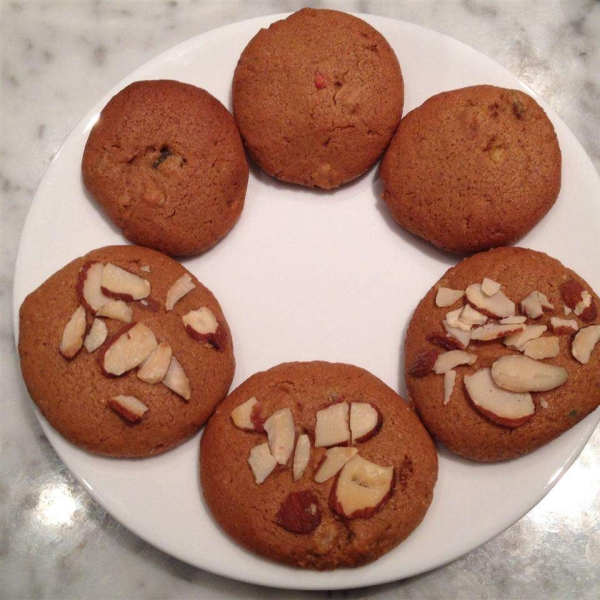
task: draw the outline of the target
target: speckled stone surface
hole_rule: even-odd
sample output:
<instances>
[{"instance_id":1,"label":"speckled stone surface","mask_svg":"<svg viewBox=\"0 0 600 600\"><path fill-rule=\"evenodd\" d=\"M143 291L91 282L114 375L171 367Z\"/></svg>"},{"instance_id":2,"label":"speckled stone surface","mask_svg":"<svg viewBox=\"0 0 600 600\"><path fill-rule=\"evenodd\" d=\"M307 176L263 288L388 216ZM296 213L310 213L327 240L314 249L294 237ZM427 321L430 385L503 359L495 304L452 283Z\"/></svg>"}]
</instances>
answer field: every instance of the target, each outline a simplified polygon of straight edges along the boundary
<instances>
[{"instance_id":1,"label":"speckled stone surface","mask_svg":"<svg viewBox=\"0 0 600 600\"><path fill-rule=\"evenodd\" d=\"M598 429L577 461L546 498L525 517L494 540L449 565L407 580L361 590L307 593L272 590L230 581L187 565L153 548L123 528L98 506L68 472L44 438L20 378L11 323L12 280L20 235L33 195L51 159L76 123L101 96L139 65L172 46L199 33L242 19L298 9L306 5L375 14L413 22L452 36L501 63L546 100L568 124L600 170L600 113L597 108L600 86L600 2L589 0L507 0L503 2L422 0L321 2L243 0L118 2L74 0L39 2L30 1L0 3L1 92L0 97L1 288L2 312L0 358L4 410L0 425L0 579L3 598L309 598L596 598L600 593L600 436Z\"/></svg>"}]
</instances>

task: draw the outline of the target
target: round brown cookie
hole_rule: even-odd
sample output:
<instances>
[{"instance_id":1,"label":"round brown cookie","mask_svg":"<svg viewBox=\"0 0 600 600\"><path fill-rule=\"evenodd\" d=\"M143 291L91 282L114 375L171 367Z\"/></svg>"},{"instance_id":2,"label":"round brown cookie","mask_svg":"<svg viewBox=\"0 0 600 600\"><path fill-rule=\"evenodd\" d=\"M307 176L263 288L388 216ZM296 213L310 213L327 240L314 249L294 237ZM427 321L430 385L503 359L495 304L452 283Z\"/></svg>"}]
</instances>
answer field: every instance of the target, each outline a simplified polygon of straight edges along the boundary
<instances>
[{"instance_id":1,"label":"round brown cookie","mask_svg":"<svg viewBox=\"0 0 600 600\"><path fill-rule=\"evenodd\" d=\"M404 89L401 70L393 50L383 36L363 20L341 12L305 8L261 31L252 39L241 55L233 78L233 103L234 115L245 143L253 158L268 174L287 182L328 189L335 188L361 175L376 161L389 143L402 115Z\"/></svg>"},{"instance_id":2,"label":"round brown cookie","mask_svg":"<svg viewBox=\"0 0 600 600\"><path fill-rule=\"evenodd\" d=\"M482 85L450 91L433 96L403 119L383 159L380 173L384 188L383 197L394 217L403 227L443 249L464 254L468 254L511 243L527 233L552 207L559 193L561 181L561 154L552 124L542 109L532 98L520 91Z\"/></svg>"},{"instance_id":3,"label":"round brown cookie","mask_svg":"<svg viewBox=\"0 0 600 600\"><path fill-rule=\"evenodd\" d=\"M404 540L421 522L431 502L437 475L437 456L433 443L416 416L396 393L367 371L350 365L321 362L283 364L254 375L239 387L219 406L203 432L200 457L201 479L204 497L214 517L227 533L250 550L274 560L295 566L321 570L362 565L376 559ZM358 403L369 403L380 415L369 425L370 431L346 448L338 447L333 450L344 452L353 447L359 452L339 474L321 483L314 480L326 453L325 447L316 448L317 411L344 403L351 407ZM307 435L310 443L310 459L301 477L294 481L292 468L296 451L258 484L248 461L251 450L268 442L261 425L268 429L268 418L275 413L288 408L293 417L293 446L302 435ZM385 469L392 480L385 480L378 507L363 508L355 518L343 517L344 504L333 508L334 499L350 492L342 479L345 468L362 462L362 458ZM256 431L244 431L234 424L232 412L253 397L258 401L252 417ZM354 473L356 479L366 485L360 469Z\"/></svg>"},{"instance_id":4,"label":"round brown cookie","mask_svg":"<svg viewBox=\"0 0 600 600\"><path fill-rule=\"evenodd\" d=\"M481 461L495 461L517 457L534 450L552 440L581 420L600 405L600 345L593 350L588 363L584 365L573 357L574 332L552 318L575 322L580 331L585 327L598 326L598 297L583 279L556 260L542 253L526 249L510 247L492 250L472 256L449 270L433 287L419 304L408 327L405 348L406 379L410 398L428 431L452 451L465 457ZM455 367L456 379L448 402L444 405L445 395L444 376L431 371L436 352L442 353L460 347L453 335L447 334L443 323L448 313L460 309L466 302L465 297L446 307L438 306L436 300L439 288L465 291L469 285L480 283L486 277L502 285L501 292L514 302L516 314L527 317L525 323L508 325L518 330L522 326L547 326L546 330L536 327L527 332L541 334L540 338L520 351L515 345L519 340L509 338L510 347L504 343L507 338L491 341L470 341L465 351L476 356L476 362ZM492 366L501 356L537 356L537 362L556 366L551 377L567 374L566 382L548 391L531 392L530 409L514 413L504 425L497 422L504 420L498 412L485 415L477 409L465 387L465 377ZM520 303L534 292L542 292L554 308L547 307L537 318L530 317L540 312L530 296L525 309ZM590 306L582 312L576 305L588 294L592 297ZM521 364L516 371L521 382L528 379ZM518 414L524 416L524 424L518 426ZM487 325L501 321L489 318ZM558 352L556 357L540 358ZM475 401L483 399L475 393ZM486 393L488 403L492 394Z\"/></svg>"},{"instance_id":5,"label":"round brown cookie","mask_svg":"<svg viewBox=\"0 0 600 600\"><path fill-rule=\"evenodd\" d=\"M82 162L83 181L89 192L103 207L110 218L132 242L157 249L172 255L190 255L199 253L211 247L229 232L242 212L248 179L248 166L239 134L232 116L218 100L202 89L178 81L157 80L135 82L114 96L103 110L87 141Z\"/></svg>"},{"instance_id":6,"label":"round brown cookie","mask_svg":"<svg viewBox=\"0 0 600 600\"><path fill-rule=\"evenodd\" d=\"M91 452L118 457L140 457L160 453L180 443L197 432L229 390L235 365L230 331L221 309L213 294L177 262L153 250L134 246L113 246L96 250L70 263L51 277L24 300L20 313L19 351L23 376L29 393L48 422L69 441ZM86 346L79 348L81 337L77 331L70 343L64 343L64 330L76 311L85 311L86 335L90 332L94 319L92 307L105 302L93 294L95 274L107 275L106 285L115 293L128 293L135 288L122 282L123 271L102 265L114 265L139 277L131 278L137 287L144 280L149 282L149 295L144 300L121 302L120 307L131 310L131 324L113 318L95 317L96 321L106 324L107 337L99 349L89 352ZM162 367L153 375L180 392L176 393L162 382L150 383L139 378L140 370L133 368L121 376L113 376L125 360L132 360L137 351L124 341L142 330L145 334L138 360L154 347L148 339L148 329L153 334L157 343L168 343L172 351L172 358L167 353ZM217 318L218 327L213 337L198 340L188 334L182 321L184 314L203 306ZM165 307L167 294L173 283L186 274L195 287L179 300L168 313ZM138 421L133 413L126 417L127 408L115 404L113 399L120 395L136 397L148 409ZM177 385L171 382L177 367L173 359L182 366L184 374ZM166 379L161 379L165 368L170 368ZM108 283L108 274L116 274ZM190 390L184 389L186 379Z\"/></svg>"}]
</instances>

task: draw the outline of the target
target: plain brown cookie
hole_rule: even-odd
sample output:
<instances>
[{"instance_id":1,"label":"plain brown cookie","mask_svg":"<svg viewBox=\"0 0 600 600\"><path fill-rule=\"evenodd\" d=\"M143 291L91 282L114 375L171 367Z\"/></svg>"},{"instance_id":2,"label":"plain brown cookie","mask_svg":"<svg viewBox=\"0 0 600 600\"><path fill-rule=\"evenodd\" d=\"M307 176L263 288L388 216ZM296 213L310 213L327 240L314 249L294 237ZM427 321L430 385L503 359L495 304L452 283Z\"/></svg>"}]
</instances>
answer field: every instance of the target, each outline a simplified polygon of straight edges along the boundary
<instances>
[{"instance_id":1,"label":"plain brown cookie","mask_svg":"<svg viewBox=\"0 0 600 600\"><path fill-rule=\"evenodd\" d=\"M287 182L328 189L335 188L361 175L378 159L390 141L402 115L404 88L400 66L392 48L379 32L362 20L342 12L305 8L261 31L250 42L243 52L236 68L233 83L233 111L245 144L254 159L268 174Z\"/></svg>"},{"instance_id":2,"label":"plain brown cookie","mask_svg":"<svg viewBox=\"0 0 600 600\"><path fill-rule=\"evenodd\" d=\"M571 353L573 334L555 333L551 325L551 317L577 321L579 328L599 323L597 312L599 298L583 279L556 260L542 253L522 248L499 248L467 258L447 272L431 289L417 307L408 329L405 348L406 379L410 398L428 431L452 451L465 457L481 461L495 461L517 457L534 450L552 440L581 420L600 405L600 347L595 347L588 364L580 364ZM435 302L438 289L443 287L462 291L473 283L480 283L485 276L502 285L502 292L517 305L517 314L522 314L519 303L534 291L543 292L554 307L536 319L527 318L526 325L545 325L549 328L541 337L559 337L560 355L540 361L562 367L568 371L567 382L551 391L531 393L536 412L529 422L515 428L495 424L476 410L466 394L463 377L490 366L501 356L521 354L518 350L507 348L501 341L471 342L465 351L477 355L477 361L471 366L464 365L456 367L457 374L453 392L448 403L444 405L444 376L430 371L431 365L423 367L428 374L418 378L416 358L432 351L445 352L438 344L448 341L442 323L447 313L465 304L464 298L447 308L438 307ZM563 292L585 289L593 298L592 308L578 317L572 312L565 316ZM571 305L578 292L565 297Z\"/></svg>"},{"instance_id":3,"label":"plain brown cookie","mask_svg":"<svg viewBox=\"0 0 600 600\"><path fill-rule=\"evenodd\" d=\"M196 287L175 304L173 310L167 313L165 307L167 292L175 281L188 272L179 263L153 250L134 246L113 246L96 250L70 263L51 277L24 300L20 312L19 350L23 377L31 397L49 423L69 441L91 452L112 456L140 457L160 453L180 443L197 432L229 390L235 367L231 335L221 308L212 293L190 274ZM127 302L133 311L133 322L142 323L153 332L158 342L167 342L189 380L191 392L188 402L161 383L151 384L140 381L134 369L119 377L109 377L102 373L100 362L104 351L118 333L129 325L114 319L102 318L108 329L108 337L100 348L91 353L84 347L69 361L59 350L64 328L80 304L77 285L83 267L91 262L112 263L151 282L150 296L143 301ZM200 307L207 307L218 320L219 349L194 340L185 330L181 316ZM106 404L117 395L134 396L147 405L148 411L139 422L133 424ZM88 333L94 317L91 310L87 310Z\"/></svg>"},{"instance_id":4,"label":"plain brown cookie","mask_svg":"<svg viewBox=\"0 0 600 600\"><path fill-rule=\"evenodd\" d=\"M248 177L248 166L239 134L232 116L218 100L202 89L178 81L157 80L134 82L111 99L102 112L88 139L83 156L82 171L85 186L127 238L137 244L154 248L171 255L192 255L205 251L226 235L237 221L243 209Z\"/></svg>"},{"instance_id":5,"label":"plain brown cookie","mask_svg":"<svg viewBox=\"0 0 600 600\"><path fill-rule=\"evenodd\" d=\"M320 362L283 364L251 377L239 387L218 407L203 433L200 453L202 489L209 508L220 526L238 542L253 551L276 561L300 567L324 570L343 566L352 567L371 562L400 543L418 526L430 505L437 476L437 456L433 443L414 413L395 392L365 370L349 365ZM325 454L325 448L314 448L316 412L336 401L367 402L378 408L382 416L381 428L370 440L355 444L360 456L383 467L395 466L395 488L387 502L370 518L342 518L329 508L330 494L336 478L316 484L314 476ZM280 409L289 408L293 415L296 434L307 433L311 442L310 461L302 477L294 483L290 462L278 466L261 485L257 484L247 460L252 448L268 441L265 434L240 430L233 423L230 412L254 396L260 404L260 416L264 420ZM312 532L296 533L281 525L294 516L307 517L305 513L293 511L308 496L313 502L312 517L320 512L320 523ZM296 528L307 524L300 519L300 524L291 522Z\"/></svg>"},{"instance_id":6,"label":"plain brown cookie","mask_svg":"<svg viewBox=\"0 0 600 600\"><path fill-rule=\"evenodd\" d=\"M520 91L481 85L442 93L434 96L404 117L382 161L380 173L384 188L383 197L396 221L411 232L446 250L463 254L468 254L511 243L524 235L550 210L557 198L561 183L561 155L556 135L552 124L542 109L532 98Z\"/></svg>"}]
</instances>

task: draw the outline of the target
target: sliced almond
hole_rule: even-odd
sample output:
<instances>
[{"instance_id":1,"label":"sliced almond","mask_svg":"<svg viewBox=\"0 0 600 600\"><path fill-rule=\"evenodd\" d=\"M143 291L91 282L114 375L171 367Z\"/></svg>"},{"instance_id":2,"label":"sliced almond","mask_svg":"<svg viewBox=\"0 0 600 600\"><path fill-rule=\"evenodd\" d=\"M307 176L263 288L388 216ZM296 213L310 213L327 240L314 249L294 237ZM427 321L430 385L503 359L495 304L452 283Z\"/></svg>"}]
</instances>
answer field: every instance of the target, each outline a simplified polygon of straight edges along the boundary
<instances>
[{"instance_id":1,"label":"sliced almond","mask_svg":"<svg viewBox=\"0 0 600 600\"><path fill-rule=\"evenodd\" d=\"M250 452L248 459L248 462L255 478L256 484L262 484L265 480L272 472L276 466L277 462L270 451L268 442L263 444L253 447Z\"/></svg>"},{"instance_id":2,"label":"sliced almond","mask_svg":"<svg viewBox=\"0 0 600 600\"><path fill-rule=\"evenodd\" d=\"M525 298L521 302L521 310L530 318L535 319L540 317L545 310L553 310L554 306L549 302L547 297L542 293L536 290L532 292Z\"/></svg>"},{"instance_id":3,"label":"sliced almond","mask_svg":"<svg viewBox=\"0 0 600 600\"><path fill-rule=\"evenodd\" d=\"M173 354L168 369L161 383L185 400L188 401L191 396L191 388L189 380L182 366Z\"/></svg>"},{"instance_id":4,"label":"sliced almond","mask_svg":"<svg viewBox=\"0 0 600 600\"><path fill-rule=\"evenodd\" d=\"M347 518L368 518L380 510L392 494L394 487L394 467L383 467L367 460L357 454L351 460L347 462L337 476L330 493L329 505L332 510Z\"/></svg>"},{"instance_id":5,"label":"sliced almond","mask_svg":"<svg viewBox=\"0 0 600 600\"><path fill-rule=\"evenodd\" d=\"M501 288L501 284L498 283L486 277L485 277L481 284L481 291L487 296L492 296L498 292Z\"/></svg>"},{"instance_id":6,"label":"sliced almond","mask_svg":"<svg viewBox=\"0 0 600 600\"><path fill-rule=\"evenodd\" d=\"M148 407L135 396L119 395L108 400L107 405L131 422L137 422L142 419L146 412L148 411Z\"/></svg>"},{"instance_id":7,"label":"sliced almond","mask_svg":"<svg viewBox=\"0 0 600 600\"><path fill-rule=\"evenodd\" d=\"M515 315L515 304L500 290L491 296L484 294L481 288L481 284L475 283L467 287L466 292L467 301L475 308L487 316L502 318Z\"/></svg>"},{"instance_id":8,"label":"sliced almond","mask_svg":"<svg viewBox=\"0 0 600 600\"><path fill-rule=\"evenodd\" d=\"M284 408L271 415L264 423L264 429L267 434L269 447L273 456L278 464L286 464L290 457L294 448L295 437L294 420L290 408Z\"/></svg>"},{"instance_id":9,"label":"sliced almond","mask_svg":"<svg viewBox=\"0 0 600 600\"><path fill-rule=\"evenodd\" d=\"M480 327L474 328L471 333L471 339L479 341L490 341L513 335L520 332L524 331L526 326L522 324L508 324L490 323Z\"/></svg>"},{"instance_id":10,"label":"sliced almond","mask_svg":"<svg viewBox=\"0 0 600 600\"><path fill-rule=\"evenodd\" d=\"M175 304L196 287L191 277L187 272L178 279L175 282L170 288L167 293L165 306L167 311L170 311L174 308Z\"/></svg>"},{"instance_id":11,"label":"sliced almond","mask_svg":"<svg viewBox=\"0 0 600 600\"><path fill-rule=\"evenodd\" d=\"M350 405L350 419L351 443L362 443L373 437L377 433L381 427L383 419L381 412L372 404L364 402L352 402Z\"/></svg>"},{"instance_id":12,"label":"sliced almond","mask_svg":"<svg viewBox=\"0 0 600 600\"><path fill-rule=\"evenodd\" d=\"M460 317L463 311L462 307L449 312L445 316L445 320L451 327L459 329L463 331L468 331L471 329L471 325L464 323L460 321Z\"/></svg>"},{"instance_id":13,"label":"sliced almond","mask_svg":"<svg viewBox=\"0 0 600 600\"><path fill-rule=\"evenodd\" d=\"M459 318L459 322L469 326L469 330L473 325L482 325L486 323L488 319L487 316L472 308L468 303L463 309L461 313Z\"/></svg>"},{"instance_id":14,"label":"sliced almond","mask_svg":"<svg viewBox=\"0 0 600 600\"><path fill-rule=\"evenodd\" d=\"M464 296L465 292L461 290L456 290L442 287L438 289L436 297L435 302L438 307L449 307L455 303Z\"/></svg>"},{"instance_id":15,"label":"sliced almond","mask_svg":"<svg viewBox=\"0 0 600 600\"><path fill-rule=\"evenodd\" d=\"M573 311L575 315L579 316L591 305L592 297L586 290L582 290L582 299L578 302Z\"/></svg>"},{"instance_id":16,"label":"sliced almond","mask_svg":"<svg viewBox=\"0 0 600 600\"><path fill-rule=\"evenodd\" d=\"M523 347L523 354L527 357L537 360L541 360L549 358L554 358L558 356L560 351L559 340L556 336L550 336L548 337L541 337L527 342Z\"/></svg>"},{"instance_id":17,"label":"sliced almond","mask_svg":"<svg viewBox=\"0 0 600 600\"><path fill-rule=\"evenodd\" d=\"M527 318L524 316L511 316L502 319L498 322L501 324L521 324L526 323Z\"/></svg>"},{"instance_id":18,"label":"sliced almond","mask_svg":"<svg viewBox=\"0 0 600 600\"><path fill-rule=\"evenodd\" d=\"M104 267L102 275L101 286L102 293L110 297L128 302L144 299L150 295L151 287L149 281L111 263L106 263Z\"/></svg>"},{"instance_id":19,"label":"sliced almond","mask_svg":"<svg viewBox=\"0 0 600 600\"><path fill-rule=\"evenodd\" d=\"M565 316L567 316L571 314L573 312L571 308L565 305L564 304L563 309Z\"/></svg>"},{"instance_id":20,"label":"sliced almond","mask_svg":"<svg viewBox=\"0 0 600 600\"><path fill-rule=\"evenodd\" d=\"M354 447L335 447L327 450L326 453L325 458L314 477L315 482L322 483L335 476L350 459L358 453L358 449Z\"/></svg>"},{"instance_id":21,"label":"sliced almond","mask_svg":"<svg viewBox=\"0 0 600 600\"><path fill-rule=\"evenodd\" d=\"M575 336L572 345L571 351L574 358L583 364L587 364L590 360L591 354L600 338L600 325L590 325L580 330Z\"/></svg>"},{"instance_id":22,"label":"sliced almond","mask_svg":"<svg viewBox=\"0 0 600 600\"><path fill-rule=\"evenodd\" d=\"M108 336L108 329L105 323L102 319L96 318L93 322L90 330L83 343L86 349L90 353L92 353L102 345Z\"/></svg>"},{"instance_id":23,"label":"sliced almond","mask_svg":"<svg viewBox=\"0 0 600 600\"><path fill-rule=\"evenodd\" d=\"M585 322L589 322L594 320L598 315L596 304L590 293L584 289L580 283L572 279L562 283L559 287L564 304L568 307ZM565 308L565 314L568 314Z\"/></svg>"},{"instance_id":24,"label":"sliced almond","mask_svg":"<svg viewBox=\"0 0 600 600\"><path fill-rule=\"evenodd\" d=\"M475 408L484 416L495 423L514 428L523 425L532 418L535 413L535 406L530 393L515 393L498 387L493 379L489 368L485 368L469 376L465 376L464 381L467 393Z\"/></svg>"},{"instance_id":25,"label":"sliced almond","mask_svg":"<svg viewBox=\"0 0 600 600\"><path fill-rule=\"evenodd\" d=\"M150 273L151 271L151 267L149 265L145 265L141 267L140 266L140 270L144 272Z\"/></svg>"},{"instance_id":26,"label":"sliced almond","mask_svg":"<svg viewBox=\"0 0 600 600\"><path fill-rule=\"evenodd\" d=\"M521 309L529 318L534 319L539 318L543 313L542 306L538 294L538 292L534 290L525 298L521 302Z\"/></svg>"},{"instance_id":27,"label":"sliced almond","mask_svg":"<svg viewBox=\"0 0 600 600\"><path fill-rule=\"evenodd\" d=\"M456 378L456 374L457 374L455 370L449 370L444 373L444 399L443 404L447 405L450 400L454 387Z\"/></svg>"},{"instance_id":28,"label":"sliced almond","mask_svg":"<svg viewBox=\"0 0 600 600\"><path fill-rule=\"evenodd\" d=\"M583 299L582 294L584 290L583 286L578 282L573 279L566 280L558 287L565 305L571 309L574 309Z\"/></svg>"},{"instance_id":29,"label":"sliced almond","mask_svg":"<svg viewBox=\"0 0 600 600\"><path fill-rule=\"evenodd\" d=\"M448 322L444 320L443 322L443 326L445 330L452 338L456 339L463 349L468 347L471 339L471 331L464 331L458 328L451 326Z\"/></svg>"},{"instance_id":30,"label":"sliced almond","mask_svg":"<svg viewBox=\"0 0 600 600\"><path fill-rule=\"evenodd\" d=\"M509 336L504 339L503 342L507 347L511 347L521 351L526 343L531 340L538 338L547 330L547 326L543 325L528 325L520 332Z\"/></svg>"},{"instance_id":31,"label":"sliced almond","mask_svg":"<svg viewBox=\"0 0 600 600\"><path fill-rule=\"evenodd\" d=\"M69 360L75 357L83 345L84 338L87 326L86 313L85 308L80 305L70 318L63 331L60 346L60 351L63 356Z\"/></svg>"},{"instance_id":32,"label":"sliced almond","mask_svg":"<svg viewBox=\"0 0 600 600\"><path fill-rule=\"evenodd\" d=\"M543 311L553 311L555 306L551 303L550 303L546 295L541 292L538 291L538 298L542 307Z\"/></svg>"},{"instance_id":33,"label":"sliced almond","mask_svg":"<svg viewBox=\"0 0 600 600\"><path fill-rule=\"evenodd\" d=\"M566 320L568 319L562 319L558 317L551 317L551 326L554 332L559 335L569 335L578 331L579 327L577 321L574 319Z\"/></svg>"},{"instance_id":34,"label":"sliced almond","mask_svg":"<svg viewBox=\"0 0 600 600\"><path fill-rule=\"evenodd\" d=\"M146 359L142 364L137 373L137 377L141 380L149 384L156 384L162 381L169 369L172 355L172 350L170 346L167 342L161 342L158 346Z\"/></svg>"},{"instance_id":35,"label":"sliced almond","mask_svg":"<svg viewBox=\"0 0 600 600\"><path fill-rule=\"evenodd\" d=\"M80 271L76 288L81 304L91 312L95 313L101 306L111 300L101 292L101 285L104 266L102 263L89 261L84 264Z\"/></svg>"},{"instance_id":36,"label":"sliced almond","mask_svg":"<svg viewBox=\"0 0 600 600\"><path fill-rule=\"evenodd\" d=\"M222 350L224 346L223 330L220 326L215 316L206 306L199 309L191 311L182 317L183 323L187 333L195 340L208 346L211 346L218 350Z\"/></svg>"},{"instance_id":37,"label":"sliced almond","mask_svg":"<svg viewBox=\"0 0 600 600\"><path fill-rule=\"evenodd\" d=\"M417 355L410 365L408 365L407 371L410 376L420 378L425 376L432 371L435 362L439 353L437 349L430 349L424 351Z\"/></svg>"},{"instance_id":38,"label":"sliced almond","mask_svg":"<svg viewBox=\"0 0 600 600\"><path fill-rule=\"evenodd\" d=\"M253 432L256 431L255 423L252 417L256 407L259 405L258 400L254 397L251 398L235 408L230 415L234 425L240 429Z\"/></svg>"},{"instance_id":39,"label":"sliced almond","mask_svg":"<svg viewBox=\"0 0 600 600\"><path fill-rule=\"evenodd\" d=\"M321 522L322 514L319 504L319 500L316 494L308 490L289 493L277 512L275 521L277 525L282 527L293 534L308 534L317 529Z\"/></svg>"},{"instance_id":40,"label":"sliced almond","mask_svg":"<svg viewBox=\"0 0 600 600\"><path fill-rule=\"evenodd\" d=\"M341 445L345 445L349 443L351 435L349 427L349 407L347 402L339 402L317 412L316 416L315 439L315 448Z\"/></svg>"},{"instance_id":41,"label":"sliced almond","mask_svg":"<svg viewBox=\"0 0 600 600\"><path fill-rule=\"evenodd\" d=\"M451 370L460 365L464 365L465 364L470 365L474 364L477 359L476 355L460 350L452 350L454 351L445 352L439 355L434 366L434 370L436 374L443 374L450 370Z\"/></svg>"},{"instance_id":42,"label":"sliced almond","mask_svg":"<svg viewBox=\"0 0 600 600\"><path fill-rule=\"evenodd\" d=\"M493 363L491 371L495 384L506 390L520 393L546 391L553 389L565 383L568 375L567 371L562 367L540 362L521 355L508 355L500 358Z\"/></svg>"},{"instance_id":43,"label":"sliced almond","mask_svg":"<svg viewBox=\"0 0 600 600\"><path fill-rule=\"evenodd\" d=\"M133 316L133 309L121 300L110 300L96 310L96 316L101 317L109 318L127 323L131 323Z\"/></svg>"},{"instance_id":44,"label":"sliced almond","mask_svg":"<svg viewBox=\"0 0 600 600\"><path fill-rule=\"evenodd\" d=\"M447 350L459 349L463 349L463 344L454 337L450 335L435 331L431 333L426 336L427 341L428 341L435 345L443 348Z\"/></svg>"},{"instance_id":45,"label":"sliced almond","mask_svg":"<svg viewBox=\"0 0 600 600\"><path fill-rule=\"evenodd\" d=\"M157 348L158 344L152 331L146 326L140 323L137 323L124 328L113 337L100 358L100 364L105 374L115 376L120 376L138 366Z\"/></svg>"},{"instance_id":46,"label":"sliced almond","mask_svg":"<svg viewBox=\"0 0 600 600\"><path fill-rule=\"evenodd\" d=\"M294 481L298 481L302 476L309 462L311 450L310 440L307 434L302 434L298 436L294 453L293 464L293 477Z\"/></svg>"},{"instance_id":47,"label":"sliced almond","mask_svg":"<svg viewBox=\"0 0 600 600\"><path fill-rule=\"evenodd\" d=\"M199 334L206 335L217 332L218 322L214 314L207 307L203 307L197 310L192 310L182 317L183 323L186 328L190 327Z\"/></svg>"}]
</instances>

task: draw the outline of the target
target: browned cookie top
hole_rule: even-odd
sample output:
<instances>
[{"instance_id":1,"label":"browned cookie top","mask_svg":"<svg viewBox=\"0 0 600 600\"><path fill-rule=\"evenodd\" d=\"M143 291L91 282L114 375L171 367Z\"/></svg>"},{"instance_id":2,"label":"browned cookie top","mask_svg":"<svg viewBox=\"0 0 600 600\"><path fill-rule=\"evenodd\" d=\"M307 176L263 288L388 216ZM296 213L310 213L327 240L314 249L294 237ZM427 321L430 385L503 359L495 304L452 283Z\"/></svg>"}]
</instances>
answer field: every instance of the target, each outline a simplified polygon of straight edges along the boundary
<instances>
[{"instance_id":1,"label":"browned cookie top","mask_svg":"<svg viewBox=\"0 0 600 600\"><path fill-rule=\"evenodd\" d=\"M594 339L600 338L599 298L583 279L556 260L542 253L522 248L500 248L472 256L449 270L421 301L410 322L406 340L406 379L410 397L429 432L455 453L480 461L494 461L518 457L547 443L577 423L600 405L600 343L593 349L586 364L586 350L594 347ZM510 305L499 296L490 302L490 297L475 292L485 277L503 286L499 291L514 303L514 314L525 318L503 325L501 316L489 317L481 330L474 324L469 332L445 328L456 315L466 324L473 315L469 308L464 318L460 310L467 304L485 316L499 311L510 312ZM510 393L523 393L516 388L532 388L534 375L546 390L528 392L532 399L521 399L522 405L510 416L506 412L514 398L503 397L502 403L489 410L492 394L466 388L464 378L490 368L495 392L511 387ZM464 360L476 361L472 364L457 364L454 386L449 383L448 399L445 405L445 375L431 370L436 360L439 368L444 361L453 360L447 353L463 347L457 340L462 337L466 344ZM440 288L463 291L474 285L469 293L448 306L438 306L436 300ZM487 341L473 341L483 334L494 337L494 329L499 336L514 332L511 336ZM509 361L496 362L502 357L511 357ZM518 334L523 327L525 335Z\"/></svg>"},{"instance_id":2,"label":"browned cookie top","mask_svg":"<svg viewBox=\"0 0 600 600\"><path fill-rule=\"evenodd\" d=\"M176 81L158 80L134 82L110 100L90 134L83 156L82 170L85 186L130 241L174 255L193 255L208 249L229 232L242 212L248 178L248 167L237 128L232 117L222 104L207 92L194 86Z\"/></svg>"},{"instance_id":3,"label":"browned cookie top","mask_svg":"<svg viewBox=\"0 0 600 600\"><path fill-rule=\"evenodd\" d=\"M206 427L201 440L201 477L204 496L213 516L228 534L251 550L276 561L311 569L330 569L342 566L357 566L374 560L394 547L409 535L421 522L431 501L437 476L437 456L433 443L415 415L395 392L365 370L350 365L312 362L283 364L249 378L220 405ZM271 433L270 444L264 429L270 430L269 420L276 412L287 417L292 437L287 439L289 456L271 470L259 484L248 461L255 452L265 451L267 458L274 447L286 445L285 434ZM342 469L323 482L314 481L326 454L325 442L332 446L327 453L356 453ZM350 507L346 502L351 495L348 479L363 491L382 484L370 503ZM299 446L305 443L311 454L302 475L294 479L294 464L301 463ZM364 424L364 430L353 436L357 439L342 441L348 435L347 414ZM253 399L257 401L246 416L249 431L244 430L243 421L234 411ZM325 427L317 412L333 408L336 414ZM377 474L370 480L363 467L370 463ZM331 431L337 427L345 431L346 436L336 437ZM361 406L371 416L359 414Z\"/></svg>"},{"instance_id":4,"label":"browned cookie top","mask_svg":"<svg viewBox=\"0 0 600 600\"><path fill-rule=\"evenodd\" d=\"M511 243L529 231L551 208L559 194L561 178L561 155L554 128L542 109L532 98L520 91L482 85L450 91L433 96L403 119L382 161L381 172L384 188L383 197L395 219L404 227L441 248L455 252L467 254Z\"/></svg>"},{"instance_id":5,"label":"browned cookie top","mask_svg":"<svg viewBox=\"0 0 600 600\"><path fill-rule=\"evenodd\" d=\"M23 376L30 395L50 424L71 442L91 452L113 456L146 456L167 450L195 434L229 390L234 371L233 345L227 322L214 295L177 262L153 250L134 246L113 246L96 250L72 262L56 273L24 300L20 312L19 351ZM204 337L195 331L199 326L195 320L187 330L183 317L200 309L208 324ZM158 343L160 347L153 365L138 364ZM142 405L130 400L115 400L119 396L134 396ZM166 306L168 300L175 305L168 312Z\"/></svg>"},{"instance_id":6,"label":"browned cookie top","mask_svg":"<svg viewBox=\"0 0 600 600\"><path fill-rule=\"evenodd\" d=\"M243 51L234 75L233 96L234 115L245 143L252 156L267 173L282 180L311 187L334 188L359 176L375 162L387 146L401 118L404 94L403 81L398 61L392 49L382 35L362 20L340 11L303 9L259 32Z\"/></svg>"}]
</instances>

